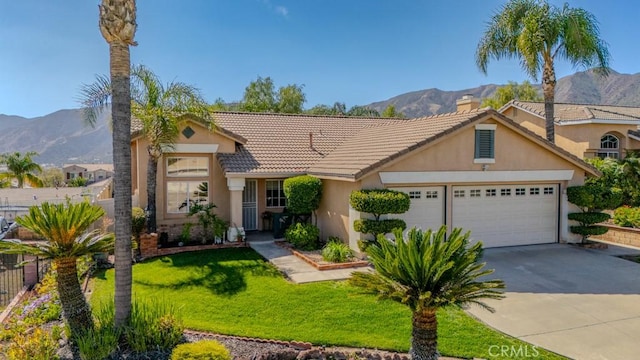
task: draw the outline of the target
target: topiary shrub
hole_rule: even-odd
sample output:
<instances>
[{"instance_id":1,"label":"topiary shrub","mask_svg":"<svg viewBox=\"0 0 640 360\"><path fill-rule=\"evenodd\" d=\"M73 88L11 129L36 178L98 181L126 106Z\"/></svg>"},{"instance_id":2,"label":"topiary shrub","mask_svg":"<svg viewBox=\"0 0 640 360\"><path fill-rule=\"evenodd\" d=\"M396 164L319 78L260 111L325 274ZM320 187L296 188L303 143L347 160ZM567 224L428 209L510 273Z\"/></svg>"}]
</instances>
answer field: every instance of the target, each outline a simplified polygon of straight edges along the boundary
<instances>
[{"instance_id":1,"label":"topiary shrub","mask_svg":"<svg viewBox=\"0 0 640 360\"><path fill-rule=\"evenodd\" d=\"M203 340L192 343L186 343L176 346L171 353L171 360L231 360L232 358L228 349L218 341L212 340Z\"/></svg>"},{"instance_id":2,"label":"topiary shrub","mask_svg":"<svg viewBox=\"0 0 640 360\"><path fill-rule=\"evenodd\" d=\"M285 239L297 248L303 250L317 250L319 247L319 228L312 224L300 223L296 223L288 228L285 232Z\"/></svg>"},{"instance_id":3,"label":"topiary shrub","mask_svg":"<svg viewBox=\"0 0 640 360\"><path fill-rule=\"evenodd\" d=\"M287 207L288 211L294 214L309 214L315 211L319 206L322 195L322 183L320 179L309 175L303 175L285 179L283 183L283 188L287 203Z\"/></svg>"},{"instance_id":4,"label":"topiary shrub","mask_svg":"<svg viewBox=\"0 0 640 360\"><path fill-rule=\"evenodd\" d=\"M610 219L610 215L599 212L604 209L611 209L619 206L622 200L622 193L594 185L585 185L583 186L575 186L567 188L567 193L568 201L574 204L580 208L582 212L568 214L569 220L577 221L579 225L570 227L571 232L582 236L582 242L585 242L589 236L596 235L602 235L608 231L607 226L593 225Z\"/></svg>"},{"instance_id":5,"label":"topiary shrub","mask_svg":"<svg viewBox=\"0 0 640 360\"><path fill-rule=\"evenodd\" d=\"M614 211L613 221L616 225L626 227L640 228L640 208L636 207L623 206L618 208Z\"/></svg>"},{"instance_id":6,"label":"topiary shrub","mask_svg":"<svg viewBox=\"0 0 640 360\"><path fill-rule=\"evenodd\" d=\"M353 257L353 250L349 248L349 246L341 241L338 237L333 239L330 239L325 246L322 251L322 256L324 260L329 262L340 263L348 261Z\"/></svg>"},{"instance_id":7,"label":"topiary shrub","mask_svg":"<svg viewBox=\"0 0 640 360\"><path fill-rule=\"evenodd\" d=\"M402 230L406 230L406 221L399 219L386 219L382 220L364 219L359 219L354 221L354 229L358 232L372 234L384 234L392 232L393 229L398 228Z\"/></svg>"},{"instance_id":8,"label":"topiary shrub","mask_svg":"<svg viewBox=\"0 0 640 360\"><path fill-rule=\"evenodd\" d=\"M354 230L361 233L373 235L373 240L365 240L363 244L358 244L361 250L374 243L379 234L383 234L391 232L395 228L406 229L406 224L403 220L397 219L390 219L380 220L380 216L384 214L399 214L408 211L411 203L409 195L403 192L387 189L364 189L366 190L353 191L350 195L350 204L352 208L358 211L372 214L375 219L360 219L354 221Z\"/></svg>"}]
</instances>

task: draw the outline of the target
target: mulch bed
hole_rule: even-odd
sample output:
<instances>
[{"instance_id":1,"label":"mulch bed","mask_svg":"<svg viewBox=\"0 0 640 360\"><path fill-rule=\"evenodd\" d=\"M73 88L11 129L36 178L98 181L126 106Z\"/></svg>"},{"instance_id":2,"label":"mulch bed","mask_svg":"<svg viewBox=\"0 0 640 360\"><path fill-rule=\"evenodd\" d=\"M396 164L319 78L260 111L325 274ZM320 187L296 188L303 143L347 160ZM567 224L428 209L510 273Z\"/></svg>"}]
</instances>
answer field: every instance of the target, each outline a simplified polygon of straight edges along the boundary
<instances>
[{"instance_id":1,"label":"mulch bed","mask_svg":"<svg viewBox=\"0 0 640 360\"><path fill-rule=\"evenodd\" d=\"M319 270L329 270L364 267L371 264L367 261L355 258L350 261L339 263L326 262L322 257L321 250L307 251L296 249L289 243L284 241L276 241L275 244L288 250L294 255L300 258L314 267Z\"/></svg>"}]
</instances>

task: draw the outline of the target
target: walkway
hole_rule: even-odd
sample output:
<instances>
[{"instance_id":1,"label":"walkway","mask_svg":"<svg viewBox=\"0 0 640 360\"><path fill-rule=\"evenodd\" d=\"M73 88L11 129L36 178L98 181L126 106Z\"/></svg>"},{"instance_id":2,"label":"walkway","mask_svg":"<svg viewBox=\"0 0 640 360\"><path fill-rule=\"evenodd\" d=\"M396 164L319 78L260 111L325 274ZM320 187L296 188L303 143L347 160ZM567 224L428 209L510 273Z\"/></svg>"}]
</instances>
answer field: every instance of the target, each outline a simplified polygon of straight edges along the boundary
<instances>
[{"instance_id":1,"label":"walkway","mask_svg":"<svg viewBox=\"0 0 640 360\"><path fill-rule=\"evenodd\" d=\"M248 237L250 247L272 263L290 279L293 283L305 283L323 281L331 281L348 279L353 271L371 271L370 267L366 267L332 270L326 270L320 271L294 255L288 250L276 245L273 239L266 238L260 234L250 234Z\"/></svg>"}]
</instances>

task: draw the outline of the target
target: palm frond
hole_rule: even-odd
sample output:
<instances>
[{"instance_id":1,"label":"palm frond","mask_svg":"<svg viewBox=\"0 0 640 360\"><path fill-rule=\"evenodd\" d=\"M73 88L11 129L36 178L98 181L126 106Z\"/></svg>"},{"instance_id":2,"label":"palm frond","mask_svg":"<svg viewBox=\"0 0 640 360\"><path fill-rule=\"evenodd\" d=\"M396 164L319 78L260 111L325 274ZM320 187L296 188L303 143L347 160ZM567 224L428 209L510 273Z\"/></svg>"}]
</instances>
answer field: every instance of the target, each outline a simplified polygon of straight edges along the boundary
<instances>
[{"instance_id":1,"label":"palm frond","mask_svg":"<svg viewBox=\"0 0 640 360\"><path fill-rule=\"evenodd\" d=\"M80 91L80 95L77 99L83 110L83 117L85 122L90 126L94 127L97 121L98 117L107 107L112 94L110 77L103 75L96 75L96 80L90 84L82 84Z\"/></svg>"}]
</instances>

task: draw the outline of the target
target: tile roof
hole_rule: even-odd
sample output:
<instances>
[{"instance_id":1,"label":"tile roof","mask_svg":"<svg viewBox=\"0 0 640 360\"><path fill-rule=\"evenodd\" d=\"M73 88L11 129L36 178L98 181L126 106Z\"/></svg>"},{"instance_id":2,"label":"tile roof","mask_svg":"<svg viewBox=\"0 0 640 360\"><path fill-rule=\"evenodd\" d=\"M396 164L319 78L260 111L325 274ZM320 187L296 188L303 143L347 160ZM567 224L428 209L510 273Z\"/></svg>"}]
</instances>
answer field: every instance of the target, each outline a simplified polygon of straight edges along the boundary
<instances>
[{"instance_id":1,"label":"tile roof","mask_svg":"<svg viewBox=\"0 0 640 360\"><path fill-rule=\"evenodd\" d=\"M599 120L609 120L614 123L617 121L640 121L640 107L604 105L574 104L562 103L556 103L554 109L554 115L556 122L563 123L569 123L577 121L598 119ZM515 106L522 109L527 110L539 116L544 118L545 114L544 103L540 102L527 102L514 100L504 105L501 111L511 106Z\"/></svg>"},{"instance_id":2,"label":"tile roof","mask_svg":"<svg viewBox=\"0 0 640 360\"><path fill-rule=\"evenodd\" d=\"M132 117L131 124L131 134L132 138L142 135L143 125L142 121L136 118ZM228 137L233 139L238 142L244 144L247 140L241 136L232 132L227 129L218 126L216 130L220 133ZM183 118L188 118L192 120L201 124L206 127L208 126L203 119L188 114L183 116Z\"/></svg>"},{"instance_id":3,"label":"tile roof","mask_svg":"<svg viewBox=\"0 0 640 360\"><path fill-rule=\"evenodd\" d=\"M478 109L476 110L436 115L408 120L401 123L391 124L375 128L364 129L355 136L347 140L335 150L310 168L309 173L319 175L345 177L357 179L368 172L400 156L452 132L487 115L486 109Z\"/></svg>"},{"instance_id":4,"label":"tile roof","mask_svg":"<svg viewBox=\"0 0 640 360\"><path fill-rule=\"evenodd\" d=\"M347 139L364 129L405 122L409 120L371 118L337 117L302 115L251 113L217 112L214 116L218 126L247 139L246 144L239 146L235 154L217 154L218 160L226 172L237 172L258 174L263 173L287 174L304 173L313 165L329 154Z\"/></svg>"},{"instance_id":5,"label":"tile roof","mask_svg":"<svg viewBox=\"0 0 640 360\"><path fill-rule=\"evenodd\" d=\"M112 164L78 164L75 163L71 164L63 164L63 168L74 166L80 167L86 169L86 171L90 171L90 172L99 170L103 170L113 172L114 170L114 165Z\"/></svg>"}]
</instances>

